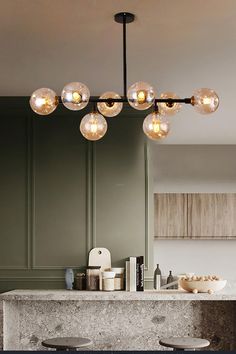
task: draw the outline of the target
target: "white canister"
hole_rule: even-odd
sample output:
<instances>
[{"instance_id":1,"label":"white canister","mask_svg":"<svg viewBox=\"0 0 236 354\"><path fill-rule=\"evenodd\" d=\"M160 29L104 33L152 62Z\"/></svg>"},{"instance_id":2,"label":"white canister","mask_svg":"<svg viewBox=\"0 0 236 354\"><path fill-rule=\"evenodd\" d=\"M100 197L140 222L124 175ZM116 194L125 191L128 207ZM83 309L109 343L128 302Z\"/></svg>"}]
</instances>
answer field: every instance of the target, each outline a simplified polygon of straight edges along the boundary
<instances>
[{"instance_id":1,"label":"white canister","mask_svg":"<svg viewBox=\"0 0 236 354\"><path fill-rule=\"evenodd\" d=\"M114 278L115 286L114 284L115 290L124 290L124 268L111 268L111 271L115 273L115 280Z\"/></svg>"},{"instance_id":2,"label":"white canister","mask_svg":"<svg viewBox=\"0 0 236 354\"><path fill-rule=\"evenodd\" d=\"M102 274L102 290L105 291L114 291L115 289L115 272L109 271L104 271Z\"/></svg>"}]
</instances>

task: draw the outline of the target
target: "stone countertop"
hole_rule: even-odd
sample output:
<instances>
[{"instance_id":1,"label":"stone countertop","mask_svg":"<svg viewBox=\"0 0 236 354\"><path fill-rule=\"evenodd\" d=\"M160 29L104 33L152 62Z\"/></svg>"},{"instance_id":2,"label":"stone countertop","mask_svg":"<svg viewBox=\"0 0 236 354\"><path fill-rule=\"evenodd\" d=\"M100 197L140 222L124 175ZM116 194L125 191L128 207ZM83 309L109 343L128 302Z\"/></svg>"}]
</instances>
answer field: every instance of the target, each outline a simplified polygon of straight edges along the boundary
<instances>
[{"instance_id":1,"label":"stone countertop","mask_svg":"<svg viewBox=\"0 0 236 354\"><path fill-rule=\"evenodd\" d=\"M4 293L0 295L0 300L9 301L228 301L236 301L236 289L227 289L213 294L203 293L194 294L178 290L168 290L160 291L150 290L142 292L133 292L119 291L115 292L93 291L59 290L15 290Z\"/></svg>"}]
</instances>

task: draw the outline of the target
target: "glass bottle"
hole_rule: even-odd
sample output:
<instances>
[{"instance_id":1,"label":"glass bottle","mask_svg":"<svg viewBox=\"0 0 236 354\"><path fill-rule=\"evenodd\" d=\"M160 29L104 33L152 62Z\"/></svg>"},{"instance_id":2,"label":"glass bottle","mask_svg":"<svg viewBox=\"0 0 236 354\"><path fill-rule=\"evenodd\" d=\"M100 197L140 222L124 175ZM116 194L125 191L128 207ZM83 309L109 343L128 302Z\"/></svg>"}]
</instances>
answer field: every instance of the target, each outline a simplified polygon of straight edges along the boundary
<instances>
[{"instance_id":1,"label":"glass bottle","mask_svg":"<svg viewBox=\"0 0 236 354\"><path fill-rule=\"evenodd\" d=\"M169 275L167 279L167 284L174 282L174 278L172 274L172 271L169 271ZM173 286L171 286L167 289L173 289L176 287Z\"/></svg>"},{"instance_id":2,"label":"glass bottle","mask_svg":"<svg viewBox=\"0 0 236 354\"><path fill-rule=\"evenodd\" d=\"M100 276L100 270L101 266L88 266L86 269L86 290L93 291L97 291L99 290Z\"/></svg>"},{"instance_id":3,"label":"glass bottle","mask_svg":"<svg viewBox=\"0 0 236 354\"><path fill-rule=\"evenodd\" d=\"M157 264L157 266L154 272L154 289L159 290L160 290L161 284L161 271L159 267L159 264Z\"/></svg>"},{"instance_id":4,"label":"glass bottle","mask_svg":"<svg viewBox=\"0 0 236 354\"><path fill-rule=\"evenodd\" d=\"M74 284L74 289L77 290L86 290L86 274L84 272L80 272L76 274Z\"/></svg>"}]
</instances>

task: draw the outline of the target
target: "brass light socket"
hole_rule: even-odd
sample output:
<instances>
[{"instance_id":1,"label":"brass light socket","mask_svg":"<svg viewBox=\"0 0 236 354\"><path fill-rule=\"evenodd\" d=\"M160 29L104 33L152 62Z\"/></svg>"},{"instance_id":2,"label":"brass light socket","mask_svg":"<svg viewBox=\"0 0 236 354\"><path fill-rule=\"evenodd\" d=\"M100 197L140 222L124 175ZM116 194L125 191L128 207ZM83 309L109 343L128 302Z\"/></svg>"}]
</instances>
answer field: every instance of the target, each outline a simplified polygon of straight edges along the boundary
<instances>
[{"instance_id":1,"label":"brass light socket","mask_svg":"<svg viewBox=\"0 0 236 354\"><path fill-rule=\"evenodd\" d=\"M191 103L192 106L196 105L195 104L195 99L193 95L191 98L190 104Z\"/></svg>"}]
</instances>

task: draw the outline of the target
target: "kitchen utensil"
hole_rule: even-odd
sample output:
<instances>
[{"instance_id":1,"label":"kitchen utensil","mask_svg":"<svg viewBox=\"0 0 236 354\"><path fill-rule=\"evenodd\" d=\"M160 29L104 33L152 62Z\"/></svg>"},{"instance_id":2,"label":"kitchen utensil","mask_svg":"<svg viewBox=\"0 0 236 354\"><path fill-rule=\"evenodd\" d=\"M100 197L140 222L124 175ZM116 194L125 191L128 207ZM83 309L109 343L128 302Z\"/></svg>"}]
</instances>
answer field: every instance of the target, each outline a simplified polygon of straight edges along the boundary
<instances>
[{"instance_id":1,"label":"kitchen utensil","mask_svg":"<svg viewBox=\"0 0 236 354\"><path fill-rule=\"evenodd\" d=\"M110 269L111 267L111 255L109 250L105 248L93 248L89 253L88 265L91 266L101 266L101 271L105 270L106 269Z\"/></svg>"},{"instance_id":2,"label":"kitchen utensil","mask_svg":"<svg viewBox=\"0 0 236 354\"><path fill-rule=\"evenodd\" d=\"M177 280L175 281L174 281L170 283L168 283L160 287L161 291L163 289L175 289L174 286L178 285L178 280Z\"/></svg>"},{"instance_id":3,"label":"kitchen utensil","mask_svg":"<svg viewBox=\"0 0 236 354\"><path fill-rule=\"evenodd\" d=\"M102 248L93 248L89 253L88 266L100 266L101 268L100 267L101 272L102 272L111 268L111 255L109 250L101 247ZM100 275L100 290L102 290L102 278Z\"/></svg>"}]
</instances>

